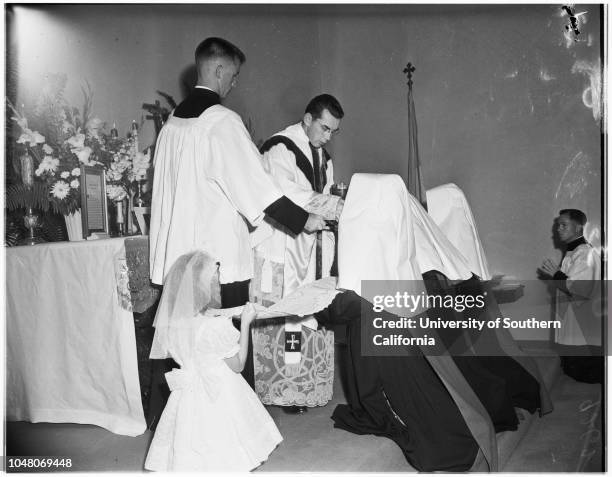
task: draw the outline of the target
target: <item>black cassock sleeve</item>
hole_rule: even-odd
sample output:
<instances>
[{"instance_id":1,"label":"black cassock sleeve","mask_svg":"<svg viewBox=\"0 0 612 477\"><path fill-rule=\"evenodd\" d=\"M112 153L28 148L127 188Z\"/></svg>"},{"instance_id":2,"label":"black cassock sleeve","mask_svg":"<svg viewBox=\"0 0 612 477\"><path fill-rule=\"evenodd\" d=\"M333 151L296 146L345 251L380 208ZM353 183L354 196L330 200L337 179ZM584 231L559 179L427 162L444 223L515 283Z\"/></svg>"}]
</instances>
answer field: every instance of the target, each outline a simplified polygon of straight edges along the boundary
<instances>
[{"instance_id":1,"label":"black cassock sleeve","mask_svg":"<svg viewBox=\"0 0 612 477\"><path fill-rule=\"evenodd\" d=\"M570 294L566 281L568 277L565 273L560 270L558 270L554 275L552 278L555 282L555 285L562 291L567 294Z\"/></svg>"},{"instance_id":2,"label":"black cassock sleeve","mask_svg":"<svg viewBox=\"0 0 612 477\"><path fill-rule=\"evenodd\" d=\"M287 228L296 235L301 233L307 221L309 214L303 209L297 205L285 196L283 196L268 206L264 211L266 215L283 226Z\"/></svg>"}]
</instances>

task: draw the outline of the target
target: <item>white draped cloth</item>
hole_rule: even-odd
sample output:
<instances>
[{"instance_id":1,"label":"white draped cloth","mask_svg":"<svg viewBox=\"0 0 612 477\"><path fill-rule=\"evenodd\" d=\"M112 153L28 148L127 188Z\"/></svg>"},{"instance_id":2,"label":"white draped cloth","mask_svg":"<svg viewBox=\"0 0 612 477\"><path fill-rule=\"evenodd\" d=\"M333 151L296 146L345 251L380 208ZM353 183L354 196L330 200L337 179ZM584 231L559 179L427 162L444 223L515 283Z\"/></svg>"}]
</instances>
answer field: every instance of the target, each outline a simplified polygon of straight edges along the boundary
<instances>
[{"instance_id":1,"label":"white draped cloth","mask_svg":"<svg viewBox=\"0 0 612 477\"><path fill-rule=\"evenodd\" d=\"M255 226L261 222L264 216L263 210L283 195L262 167L260 156L239 116L220 104L206 109L198 118L179 118L171 116L164 126L157 141L154 163L155 172L154 176L150 230L150 256L151 278L154 283L161 284L170 267L178 257L193 250L205 250L220 260L220 283L248 280L253 277L253 257L246 220Z\"/></svg>"},{"instance_id":2,"label":"white draped cloth","mask_svg":"<svg viewBox=\"0 0 612 477\"><path fill-rule=\"evenodd\" d=\"M465 258L471 271L484 280L489 280L491 276L486 258L471 209L463 192L457 185L450 183L430 189L426 191L428 213L439 227L446 237Z\"/></svg>"},{"instance_id":3,"label":"white draped cloth","mask_svg":"<svg viewBox=\"0 0 612 477\"><path fill-rule=\"evenodd\" d=\"M147 431L141 400L138 373L133 313L121 307L117 278L118 258L126 255L123 238L91 241L46 243L31 247L10 247L6 252L6 419L18 421L91 424L103 427L116 434L136 436Z\"/></svg>"},{"instance_id":4,"label":"white draped cloth","mask_svg":"<svg viewBox=\"0 0 612 477\"><path fill-rule=\"evenodd\" d=\"M423 208L416 198L409 194L403 181L398 175L378 174L353 174L339 225L339 247L338 254L339 276L338 288L350 289L361 295L361 280L408 280L415 284L422 282L422 273L436 269L451 280L467 280L472 274L468 262L446 237L432 218ZM416 292L422 292L420 287Z\"/></svg>"}]
</instances>

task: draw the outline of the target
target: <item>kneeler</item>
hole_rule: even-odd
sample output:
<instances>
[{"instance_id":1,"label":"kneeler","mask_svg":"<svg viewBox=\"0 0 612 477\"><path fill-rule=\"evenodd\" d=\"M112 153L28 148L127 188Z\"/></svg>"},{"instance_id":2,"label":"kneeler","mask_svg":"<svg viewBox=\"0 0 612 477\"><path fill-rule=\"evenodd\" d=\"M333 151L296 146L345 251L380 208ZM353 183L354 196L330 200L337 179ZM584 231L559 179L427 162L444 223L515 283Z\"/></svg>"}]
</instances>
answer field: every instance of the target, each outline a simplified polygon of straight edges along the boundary
<instances>
[{"instance_id":1,"label":"kneeler","mask_svg":"<svg viewBox=\"0 0 612 477\"><path fill-rule=\"evenodd\" d=\"M301 332L285 331L285 321L292 319L288 317L254 321L252 328L253 350L255 381L255 391L263 404L269 405L314 407L326 405L331 399L333 394L334 368L334 332L325 328L312 329L306 326L301 326ZM272 289L269 293L261 291L261 283L263 264L263 258L255 257L255 276L251 282L251 301L267 306L281 300L283 264L272 264ZM285 353L295 353L299 350L299 355L292 354L288 364Z\"/></svg>"}]
</instances>

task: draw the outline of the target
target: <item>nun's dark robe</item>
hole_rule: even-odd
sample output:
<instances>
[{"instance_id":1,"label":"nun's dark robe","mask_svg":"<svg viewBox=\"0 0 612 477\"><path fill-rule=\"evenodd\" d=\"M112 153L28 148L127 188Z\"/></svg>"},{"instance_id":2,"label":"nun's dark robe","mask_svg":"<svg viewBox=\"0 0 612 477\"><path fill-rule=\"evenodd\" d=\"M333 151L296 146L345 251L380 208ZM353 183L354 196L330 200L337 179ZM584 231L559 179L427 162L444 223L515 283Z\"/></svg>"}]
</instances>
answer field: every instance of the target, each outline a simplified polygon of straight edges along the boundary
<instances>
[{"instance_id":1,"label":"nun's dark robe","mask_svg":"<svg viewBox=\"0 0 612 477\"><path fill-rule=\"evenodd\" d=\"M550 411L552 407L534 362L520 351L509 334L503 330L484 331L474 350L479 356L456 357L444 353L444 342L449 340L428 330L427 334L436 338L436 349L429 348L426 356L418 347L410 347L411 356L363 356L361 345L361 319L367 320L373 317L372 305L351 290L337 296L328 308L316 315L321 324L343 323L347 325L347 363L340 372L344 377L347 404L338 405L332 415L336 427L359 434L371 434L388 437L398 443L411 466L421 471L466 471L481 466L483 459L489 471L496 471L498 454L495 432L515 428L518 421L513 406L521 407L531 412L539 407L541 414ZM426 279L440 279L440 290L450 293L482 293L482 283L474 277L451 288L442 277L424 275ZM487 293L487 305L479 319L500 317L493 294ZM384 311L377 316L394 316Z\"/></svg>"}]
</instances>

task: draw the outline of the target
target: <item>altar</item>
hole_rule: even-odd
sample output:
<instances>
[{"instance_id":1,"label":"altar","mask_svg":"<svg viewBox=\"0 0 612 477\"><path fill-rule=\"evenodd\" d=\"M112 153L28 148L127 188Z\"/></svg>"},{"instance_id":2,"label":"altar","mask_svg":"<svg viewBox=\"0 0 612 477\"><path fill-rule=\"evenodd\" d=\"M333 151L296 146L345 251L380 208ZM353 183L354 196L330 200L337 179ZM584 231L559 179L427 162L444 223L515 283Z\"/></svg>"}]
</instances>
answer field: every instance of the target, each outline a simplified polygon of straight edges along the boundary
<instances>
[{"instance_id":1,"label":"altar","mask_svg":"<svg viewBox=\"0 0 612 477\"><path fill-rule=\"evenodd\" d=\"M114 433L131 436L141 435L146 429L139 382L134 319L128 293L125 253L131 239L116 238L78 242L59 242L6 249L6 317L7 321L6 420L13 421L95 424ZM146 244L147 237L138 237L139 242Z\"/></svg>"}]
</instances>

